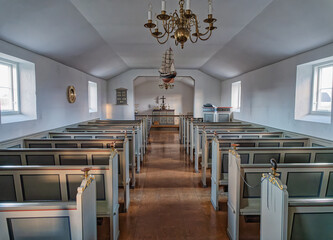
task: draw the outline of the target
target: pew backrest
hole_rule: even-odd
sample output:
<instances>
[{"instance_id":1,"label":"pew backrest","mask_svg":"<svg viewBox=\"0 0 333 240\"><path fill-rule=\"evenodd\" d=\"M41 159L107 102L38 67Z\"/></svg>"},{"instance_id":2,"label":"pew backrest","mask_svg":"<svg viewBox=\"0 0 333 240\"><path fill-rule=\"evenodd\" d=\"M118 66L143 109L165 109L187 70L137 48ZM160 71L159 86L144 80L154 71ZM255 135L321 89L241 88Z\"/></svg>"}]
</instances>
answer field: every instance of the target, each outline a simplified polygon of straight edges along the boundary
<instances>
[{"instance_id":1,"label":"pew backrest","mask_svg":"<svg viewBox=\"0 0 333 240\"><path fill-rule=\"evenodd\" d=\"M21 239L30 236L40 239L62 239L66 240L75 239L82 239L84 240L97 239L97 227L96 220L92 222L91 220L96 218L96 181L93 176L88 176L88 178L81 180L76 192L76 203L71 202L51 203L11 203L13 204L0 203L0 222L7 224L0 224L0 239Z\"/></svg>"},{"instance_id":2,"label":"pew backrest","mask_svg":"<svg viewBox=\"0 0 333 240\"><path fill-rule=\"evenodd\" d=\"M0 166L0 186L2 190L0 193L0 202L40 202L47 201L62 202L75 201L77 187L79 187L82 180L82 166ZM99 211L99 215L109 215L117 208L118 202L118 155L116 150L109 154L109 166L91 166L90 174L95 176L96 184L96 199L100 206Z\"/></svg>"}]
</instances>

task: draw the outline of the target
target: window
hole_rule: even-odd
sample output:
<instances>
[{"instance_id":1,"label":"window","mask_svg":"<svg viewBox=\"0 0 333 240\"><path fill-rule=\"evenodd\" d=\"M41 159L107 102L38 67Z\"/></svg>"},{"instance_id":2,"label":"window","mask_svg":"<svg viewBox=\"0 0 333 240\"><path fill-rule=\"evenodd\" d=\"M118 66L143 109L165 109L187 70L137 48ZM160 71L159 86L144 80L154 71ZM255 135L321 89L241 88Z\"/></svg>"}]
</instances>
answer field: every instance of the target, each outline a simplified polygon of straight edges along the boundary
<instances>
[{"instance_id":1,"label":"window","mask_svg":"<svg viewBox=\"0 0 333 240\"><path fill-rule=\"evenodd\" d=\"M240 111L241 103L241 81L236 82L232 83L231 101L232 105L233 111Z\"/></svg>"},{"instance_id":2,"label":"window","mask_svg":"<svg viewBox=\"0 0 333 240\"><path fill-rule=\"evenodd\" d=\"M127 89L121 88L117 89L116 88L117 96L116 94L117 98L117 105L127 105Z\"/></svg>"},{"instance_id":3,"label":"window","mask_svg":"<svg viewBox=\"0 0 333 240\"><path fill-rule=\"evenodd\" d=\"M324 65L315 66L314 68L313 81L313 89L312 108L312 112L317 113L325 113L329 114L331 112L332 98L333 75L333 64L332 62Z\"/></svg>"},{"instance_id":4,"label":"window","mask_svg":"<svg viewBox=\"0 0 333 240\"><path fill-rule=\"evenodd\" d=\"M17 63L7 61L3 60L0 59L0 92L1 114L18 114L19 112L19 104L18 83L18 70Z\"/></svg>"},{"instance_id":5,"label":"window","mask_svg":"<svg viewBox=\"0 0 333 240\"><path fill-rule=\"evenodd\" d=\"M88 82L88 91L89 107L89 111L90 113L95 112L97 112L97 83L89 81Z\"/></svg>"}]
</instances>

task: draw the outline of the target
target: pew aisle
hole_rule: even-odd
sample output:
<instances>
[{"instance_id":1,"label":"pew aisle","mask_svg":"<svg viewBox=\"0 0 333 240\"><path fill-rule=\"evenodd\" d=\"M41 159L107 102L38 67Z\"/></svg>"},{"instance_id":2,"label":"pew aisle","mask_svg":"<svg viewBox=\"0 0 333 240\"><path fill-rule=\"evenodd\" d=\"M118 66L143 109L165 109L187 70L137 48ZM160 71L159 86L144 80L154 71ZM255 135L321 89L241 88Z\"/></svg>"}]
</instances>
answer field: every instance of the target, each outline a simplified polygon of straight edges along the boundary
<instances>
[{"instance_id":1,"label":"pew aisle","mask_svg":"<svg viewBox=\"0 0 333 240\"><path fill-rule=\"evenodd\" d=\"M179 137L178 133L166 132L159 132L151 131L150 141L145 158L145 165L142 171L137 177L137 185L135 189L131 191L131 207L127 214L120 213L120 239L192 239L228 239L226 231L227 227L227 215L226 198L222 203L222 211L215 212L210 202L210 188L201 188L200 175L195 173L189 159L179 142ZM259 239L259 223L249 223L245 224L241 221L242 230L241 239Z\"/></svg>"}]
</instances>

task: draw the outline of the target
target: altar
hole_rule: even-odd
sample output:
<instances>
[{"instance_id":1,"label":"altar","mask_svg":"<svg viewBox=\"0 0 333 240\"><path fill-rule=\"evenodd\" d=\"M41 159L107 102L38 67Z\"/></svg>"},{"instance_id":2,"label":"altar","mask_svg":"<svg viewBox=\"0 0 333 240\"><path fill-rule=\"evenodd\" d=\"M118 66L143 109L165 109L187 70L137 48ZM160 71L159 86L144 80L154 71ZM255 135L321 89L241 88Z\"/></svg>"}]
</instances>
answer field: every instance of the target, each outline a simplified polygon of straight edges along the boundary
<instances>
[{"instance_id":1,"label":"altar","mask_svg":"<svg viewBox=\"0 0 333 240\"><path fill-rule=\"evenodd\" d=\"M157 110L153 110L153 124L156 125L175 125L175 120L173 115L175 114L175 110L171 109L165 110L159 109ZM170 116L170 117L168 116L169 114Z\"/></svg>"},{"instance_id":2,"label":"altar","mask_svg":"<svg viewBox=\"0 0 333 240\"><path fill-rule=\"evenodd\" d=\"M173 109L167 109L167 107L165 103L166 98L163 96L164 97L160 98L162 100L162 104L161 105L158 109L154 109L152 113L153 117L153 125L158 126L175 125L175 118L174 120L175 110ZM171 116L168 116L169 115Z\"/></svg>"}]
</instances>

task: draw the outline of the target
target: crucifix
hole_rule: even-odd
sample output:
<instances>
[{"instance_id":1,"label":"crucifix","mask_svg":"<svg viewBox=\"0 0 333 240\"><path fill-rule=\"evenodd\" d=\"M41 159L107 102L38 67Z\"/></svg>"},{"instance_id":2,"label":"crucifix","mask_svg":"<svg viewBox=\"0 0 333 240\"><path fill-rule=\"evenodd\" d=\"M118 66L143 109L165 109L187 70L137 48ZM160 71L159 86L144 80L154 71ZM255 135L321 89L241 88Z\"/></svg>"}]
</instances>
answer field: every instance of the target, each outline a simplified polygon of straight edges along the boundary
<instances>
[{"instance_id":1,"label":"crucifix","mask_svg":"<svg viewBox=\"0 0 333 240\"><path fill-rule=\"evenodd\" d=\"M165 99L166 99L163 95L162 98L159 98L163 100L162 101L161 109L164 110L166 109L165 103Z\"/></svg>"}]
</instances>

